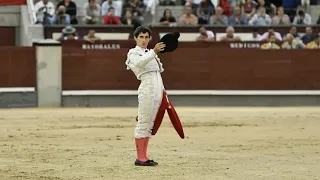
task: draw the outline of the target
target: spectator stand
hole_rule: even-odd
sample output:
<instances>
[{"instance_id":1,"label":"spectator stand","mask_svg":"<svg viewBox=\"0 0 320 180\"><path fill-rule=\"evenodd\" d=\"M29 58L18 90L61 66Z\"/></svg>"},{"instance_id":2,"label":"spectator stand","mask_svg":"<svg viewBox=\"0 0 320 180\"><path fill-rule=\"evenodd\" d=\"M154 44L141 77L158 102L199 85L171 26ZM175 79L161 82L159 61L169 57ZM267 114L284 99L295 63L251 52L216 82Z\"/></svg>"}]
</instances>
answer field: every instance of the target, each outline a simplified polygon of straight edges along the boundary
<instances>
[{"instance_id":1,"label":"spectator stand","mask_svg":"<svg viewBox=\"0 0 320 180\"><path fill-rule=\"evenodd\" d=\"M184 12L185 5L190 3L189 1L169 0L175 3L168 5L162 5L164 0L160 0L160 4L157 4L155 14L151 13L146 9L143 15L142 19L144 19L142 23L144 25L157 24L162 16L165 9L170 9L177 21ZM304 0L300 1L290 0L283 0L281 5L285 8L285 13L289 15L292 23L296 13L296 9L300 6L309 14L312 16L312 23L316 23L319 15L320 9L318 5L316 0ZM74 1L77 5L77 19L80 24L84 24L82 20L84 15L84 4L89 2L86 0L78 0ZM119 14L123 17L125 11L124 6L128 0L113 0L114 5L120 12L115 14ZM227 1L230 5L229 11L233 12L234 8L237 6L242 6L241 2L244 2L241 0L229 0ZM213 3L216 9L219 5L219 0L212 0ZM96 0L97 4L102 8L102 4L105 0ZM96 24L102 24L103 15L100 9L100 21ZM56 6L59 0L49 0ZM194 4L195 10L193 14L197 16L196 11L198 4ZM139 1L145 5L149 2L147 0ZM198 3L201 1L194 1ZM256 4L258 2L252 1ZM280 5L276 3L277 7ZM34 0L36 2L40 0ZM273 14L277 12L272 12ZM273 2L272 0L269 2Z\"/></svg>"},{"instance_id":2,"label":"spectator stand","mask_svg":"<svg viewBox=\"0 0 320 180\"><path fill-rule=\"evenodd\" d=\"M132 35L134 28L133 26L129 26L123 25L119 26L111 25L95 25L89 26L78 25L74 26L79 34L83 35L87 34L90 29L95 29L97 36L101 36L102 40L123 40L132 38ZM153 34L153 41L159 41L162 36L166 33L171 32L180 32L180 36L179 41L184 42L192 41L196 41L196 39L199 34L199 26L179 26L173 27L156 25L151 27ZM53 38L55 39L60 36L62 30L65 26L53 25L49 26L44 26L44 38ZM246 41L248 37L253 31L253 26L234 26L235 31L235 35L240 36L242 41ZM218 42L220 37L225 35L227 26L215 26L205 25L206 29L211 31L216 35ZM279 32L282 36L282 37L289 32L289 29L293 26L270 26L275 32ZM259 26L261 27L255 27L260 35L268 31L269 27L267 26ZM297 32L302 36L305 32L305 28L310 26L297 25ZM313 31L315 33L320 33L320 25L312 25Z\"/></svg>"}]
</instances>

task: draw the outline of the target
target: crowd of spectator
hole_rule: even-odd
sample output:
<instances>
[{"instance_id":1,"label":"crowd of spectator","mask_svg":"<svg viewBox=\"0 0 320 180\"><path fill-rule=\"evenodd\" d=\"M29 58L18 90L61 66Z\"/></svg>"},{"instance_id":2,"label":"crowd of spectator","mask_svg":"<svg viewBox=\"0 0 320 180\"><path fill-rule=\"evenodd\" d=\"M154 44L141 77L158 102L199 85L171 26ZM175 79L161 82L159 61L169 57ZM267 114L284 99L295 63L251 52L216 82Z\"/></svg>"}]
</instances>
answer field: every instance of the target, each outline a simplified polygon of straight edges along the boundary
<instances>
[{"instance_id":1,"label":"crowd of spectator","mask_svg":"<svg viewBox=\"0 0 320 180\"><path fill-rule=\"evenodd\" d=\"M306 10L308 6L304 3L308 0L217 0L187 0L184 5L185 7L184 14L178 17L174 17L170 9L166 9L159 21L160 24L169 25L167 24L194 25L198 24L221 25L286 25L290 24L299 25L308 25L312 24L312 18L317 18L317 23L320 24L320 12L318 17L312 17ZM37 16L37 23L54 24L76 24L80 23L87 24L119 24L138 25L144 22L144 15L147 11L154 15L155 8L158 4L158 0L88 0L85 4L77 5L76 1L68 0L63 0L56 2L51 2L56 0L38 0L35 4L35 9ZM82 17L77 16L77 8L82 9ZM168 5L175 5L175 0L169 0ZM164 4L168 1L161 0L159 4ZM217 1L215 6L213 1Z\"/></svg>"},{"instance_id":2,"label":"crowd of spectator","mask_svg":"<svg viewBox=\"0 0 320 180\"><path fill-rule=\"evenodd\" d=\"M267 30L269 31L259 34L257 28L253 28L251 33L247 36L245 41L255 41L266 42L260 48L267 49L299 49L310 48L308 49L320 48L320 35L313 32L311 27L306 26L304 36L297 32L297 28L293 25L286 34L282 35L271 27ZM214 41L225 41L238 42L242 41L241 37L236 34L235 29L231 26L227 27L225 35L217 39L214 33L203 26L199 27L199 35L196 40L199 41L213 42ZM279 43L282 43L280 47Z\"/></svg>"},{"instance_id":3,"label":"crowd of spectator","mask_svg":"<svg viewBox=\"0 0 320 180\"><path fill-rule=\"evenodd\" d=\"M273 31L272 27L267 33L259 34L255 28L246 40L253 41L267 41L273 46L263 46L266 47L278 47L272 44L273 40L278 41L283 41L285 47L298 48L303 48L311 46L310 43L314 43L319 45L319 35L312 32L312 27L307 27L303 36L298 34L295 25L305 25L307 26L312 24L312 18L318 18L317 23L320 24L320 17L311 17L307 10L309 6L304 3L309 1L307 0L228 0L186 0L184 3L184 12L180 17L175 17L171 9L165 9L162 16L157 23L164 25L212 25L227 26L226 32L226 36L221 37L218 41L241 41L240 37L234 35L235 31L233 27L237 25L250 26L254 27L257 26L291 25L292 27L289 32L283 35ZM54 0L39 0L35 4L37 15L38 23L71 25L80 23L89 25L92 24L114 24L118 25L122 24L138 26L144 22L144 12L153 11L154 5L158 5L158 0L89 0L84 4L82 4L82 17L77 16L77 6L76 1L68 0L61 0L53 3ZM199 31L200 34L196 41L217 41L215 34L211 31L207 30L202 26ZM67 35L60 39L78 39L79 37L73 33L68 33L67 30L74 31L75 29L68 25L65 29ZM94 35L94 28L87 33L84 39L91 42L100 39ZM159 0L160 5L176 5L175 0Z\"/></svg>"},{"instance_id":4,"label":"crowd of spectator","mask_svg":"<svg viewBox=\"0 0 320 180\"><path fill-rule=\"evenodd\" d=\"M231 3L227 0L220 0L217 6L214 5L211 0L203 0L198 4L194 4L194 0L191 0L186 4L185 13L181 19L180 17L180 24L198 24L221 25L227 25L231 26L236 25L255 25L259 26L264 25L287 25L291 24L298 25L308 25L312 24L312 18L310 14L306 12L307 7L302 2L304 1L299 1L291 0L292 4L285 4L286 1L280 2L280 4L278 0L259 0L255 1L251 0L247 0L239 1L232 7ZM192 21L185 22L184 19L192 19ZM320 17L319 15L318 19L317 23L320 23Z\"/></svg>"},{"instance_id":5,"label":"crowd of spectator","mask_svg":"<svg viewBox=\"0 0 320 180\"><path fill-rule=\"evenodd\" d=\"M65 25L76 24L113 24L117 25L121 24L134 25L140 25L143 20L143 13L148 10L150 11L144 3L138 0L128 0L122 7L117 1L109 0L89 0L79 8L83 9L82 10L82 15L81 17L77 15L77 11L79 7L76 3L76 1L68 0L63 0L55 3L50 0L38 0L35 4L35 8L37 20L37 24L61 24Z\"/></svg>"}]
</instances>

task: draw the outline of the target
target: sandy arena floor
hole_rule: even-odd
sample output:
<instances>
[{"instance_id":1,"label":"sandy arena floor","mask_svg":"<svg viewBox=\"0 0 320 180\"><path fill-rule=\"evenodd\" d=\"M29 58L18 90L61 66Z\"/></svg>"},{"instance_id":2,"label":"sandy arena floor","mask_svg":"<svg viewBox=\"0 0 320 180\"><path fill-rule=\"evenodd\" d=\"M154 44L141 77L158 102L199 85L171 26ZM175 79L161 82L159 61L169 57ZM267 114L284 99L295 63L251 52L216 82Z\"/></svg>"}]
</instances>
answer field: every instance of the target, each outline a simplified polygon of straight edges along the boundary
<instances>
[{"instance_id":1,"label":"sandy arena floor","mask_svg":"<svg viewBox=\"0 0 320 180\"><path fill-rule=\"evenodd\" d=\"M133 134L135 120L136 108L110 108L74 109L66 108L64 109L24 109L14 110L4 109L0 110L0 180L69 180L73 179L86 180L194 180L314 180L320 180L320 108L176 108L181 118L187 138L182 140L172 127L167 116L157 135L150 139L149 156L160 163L158 167L138 167L132 166L136 156Z\"/></svg>"}]
</instances>

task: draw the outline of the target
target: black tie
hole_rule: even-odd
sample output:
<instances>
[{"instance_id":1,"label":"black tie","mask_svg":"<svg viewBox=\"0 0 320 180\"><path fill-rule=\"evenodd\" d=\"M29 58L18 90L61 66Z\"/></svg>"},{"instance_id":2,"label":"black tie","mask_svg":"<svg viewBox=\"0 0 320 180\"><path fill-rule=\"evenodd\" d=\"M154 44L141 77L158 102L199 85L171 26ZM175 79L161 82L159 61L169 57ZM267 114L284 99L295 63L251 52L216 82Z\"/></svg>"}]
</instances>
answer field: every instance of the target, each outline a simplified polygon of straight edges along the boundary
<instances>
[{"instance_id":1,"label":"black tie","mask_svg":"<svg viewBox=\"0 0 320 180\"><path fill-rule=\"evenodd\" d=\"M145 50L145 52L148 52L148 50Z\"/></svg>"}]
</instances>

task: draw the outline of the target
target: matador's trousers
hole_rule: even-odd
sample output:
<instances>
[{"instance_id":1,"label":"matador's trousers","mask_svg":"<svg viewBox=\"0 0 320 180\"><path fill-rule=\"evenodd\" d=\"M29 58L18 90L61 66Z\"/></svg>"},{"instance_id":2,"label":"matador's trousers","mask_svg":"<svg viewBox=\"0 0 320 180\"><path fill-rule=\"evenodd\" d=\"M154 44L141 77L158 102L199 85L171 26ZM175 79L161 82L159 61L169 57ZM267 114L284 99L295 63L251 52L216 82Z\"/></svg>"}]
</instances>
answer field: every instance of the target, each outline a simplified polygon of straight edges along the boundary
<instances>
[{"instance_id":1,"label":"matador's trousers","mask_svg":"<svg viewBox=\"0 0 320 180\"><path fill-rule=\"evenodd\" d=\"M146 73L141 76L141 83L138 89L138 103L139 101L138 110L138 117L139 119L136 125L135 132L134 131L135 138L139 138L137 139L151 137L152 135L152 131L155 119L162 101L163 92L164 88L162 78L160 72L156 71L152 72L150 72Z\"/></svg>"}]
</instances>

